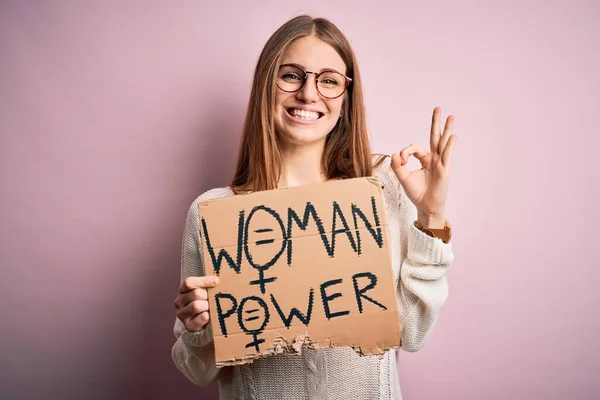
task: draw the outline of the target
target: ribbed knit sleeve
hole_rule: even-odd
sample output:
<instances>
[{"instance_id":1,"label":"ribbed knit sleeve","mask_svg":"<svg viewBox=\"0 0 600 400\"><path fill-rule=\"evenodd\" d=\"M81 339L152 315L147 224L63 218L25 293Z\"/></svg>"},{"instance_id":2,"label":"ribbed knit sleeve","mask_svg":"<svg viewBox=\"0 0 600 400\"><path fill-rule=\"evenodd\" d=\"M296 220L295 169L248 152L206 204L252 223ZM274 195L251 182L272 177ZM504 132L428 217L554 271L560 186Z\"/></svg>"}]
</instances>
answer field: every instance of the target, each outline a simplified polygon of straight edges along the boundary
<instances>
[{"instance_id":1,"label":"ribbed knit sleeve","mask_svg":"<svg viewBox=\"0 0 600 400\"><path fill-rule=\"evenodd\" d=\"M177 340L172 349L172 357L176 366L192 383L202 386L207 385L216 378L219 371L215 364L214 345L210 322L202 332L192 333L186 330L182 322L177 318L174 327L174 333ZM190 207L188 212L182 241L181 258L181 281L190 276L204 276L203 252L199 234L199 215L198 206L201 201L228 196L231 192L227 189L214 189L205 193L194 201Z\"/></svg>"},{"instance_id":2,"label":"ribbed knit sleeve","mask_svg":"<svg viewBox=\"0 0 600 400\"><path fill-rule=\"evenodd\" d=\"M451 243L445 244L439 239L428 236L414 226L417 216L417 209L407 196L391 168L389 157L380 168L382 172L380 176L386 187L394 193L387 197L394 203L387 206L391 210L390 217L397 219L391 226L400 232L391 232L392 236L398 236L400 251L395 253L400 256L400 260L392 260L400 265L400 272L397 284L397 297L402 327L401 348L407 351L414 352L423 347L439 316L440 312L448 297L447 271L454 258Z\"/></svg>"}]
</instances>

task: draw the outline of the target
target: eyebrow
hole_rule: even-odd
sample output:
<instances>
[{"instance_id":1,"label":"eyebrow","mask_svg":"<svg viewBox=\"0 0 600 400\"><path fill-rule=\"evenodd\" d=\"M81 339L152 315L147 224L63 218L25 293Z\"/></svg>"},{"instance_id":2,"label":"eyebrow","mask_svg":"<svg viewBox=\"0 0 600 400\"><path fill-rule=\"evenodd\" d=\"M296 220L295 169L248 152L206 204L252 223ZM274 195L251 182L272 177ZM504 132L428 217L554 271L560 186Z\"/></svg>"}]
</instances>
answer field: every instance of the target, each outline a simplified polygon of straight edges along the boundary
<instances>
[{"instance_id":1,"label":"eyebrow","mask_svg":"<svg viewBox=\"0 0 600 400\"><path fill-rule=\"evenodd\" d=\"M296 63L290 62L288 63L283 63L280 65L291 65L299 67L308 72L317 72L315 71L307 71L306 67L303 66L303 65ZM321 73L327 71L336 72L341 74L344 75L339 71L333 68L323 68L317 73Z\"/></svg>"}]
</instances>

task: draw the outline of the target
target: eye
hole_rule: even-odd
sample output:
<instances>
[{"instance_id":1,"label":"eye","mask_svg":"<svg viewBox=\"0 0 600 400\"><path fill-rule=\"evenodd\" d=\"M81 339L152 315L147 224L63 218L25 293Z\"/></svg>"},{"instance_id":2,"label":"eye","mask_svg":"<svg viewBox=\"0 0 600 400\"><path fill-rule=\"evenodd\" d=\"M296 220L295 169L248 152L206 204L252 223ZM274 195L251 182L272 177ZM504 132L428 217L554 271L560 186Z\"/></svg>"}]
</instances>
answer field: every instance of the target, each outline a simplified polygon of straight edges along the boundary
<instances>
[{"instance_id":1,"label":"eye","mask_svg":"<svg viewBox=\"0 0 600 400\"><path fill-rule=\"evenodd\" d=\"M329 88L337 88L343 86L344 81L343 77L340 73L332 71L326 71L321 74L319 78L319 82L322 87Z\"/></svg>"},{"instance_id":2,"label":"eye","mask_svg":"<svg viewBox=\"0 0 600 400\"><path fill-rule=\"evenodd\" d=\"M290 72L289 72L282 75L282 78L287 81L297 81L302 80L302 78L299 74Z\"/></svg>"}]
</instances>

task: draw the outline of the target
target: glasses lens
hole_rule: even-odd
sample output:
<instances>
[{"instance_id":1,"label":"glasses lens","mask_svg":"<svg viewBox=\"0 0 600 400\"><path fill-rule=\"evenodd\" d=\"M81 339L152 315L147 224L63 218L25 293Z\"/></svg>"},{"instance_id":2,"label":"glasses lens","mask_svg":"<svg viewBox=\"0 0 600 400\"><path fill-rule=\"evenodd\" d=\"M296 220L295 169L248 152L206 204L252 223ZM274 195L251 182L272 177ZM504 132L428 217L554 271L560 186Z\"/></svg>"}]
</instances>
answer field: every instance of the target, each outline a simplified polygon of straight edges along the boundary
<instances>
[{"instance_id":1,"label":"glasses lens","mask_svg":"<svg viewBox=\"0 0 600 400\"><path fill-rule=\"evenodd\" d=\"M289 65L285 65L280 67L279 73L277 79L277 86L282 90L288 92L293 92L299 90L302 86L305 79L305 75L302 69L295 66Z\"/></svg>"},{"instance_id":2,"label":"glasses lens","mask_svg":"<svg viewBox=\"0 0 600 400\"><path fill-rule=\"evenodd\" d=\"M327 71L320 74L318 80L318 89L322 96L329 98L334 98L340 96L344 92L346 85L346 81L343 75L337 72Z\"/></svg>"}]
</instances>

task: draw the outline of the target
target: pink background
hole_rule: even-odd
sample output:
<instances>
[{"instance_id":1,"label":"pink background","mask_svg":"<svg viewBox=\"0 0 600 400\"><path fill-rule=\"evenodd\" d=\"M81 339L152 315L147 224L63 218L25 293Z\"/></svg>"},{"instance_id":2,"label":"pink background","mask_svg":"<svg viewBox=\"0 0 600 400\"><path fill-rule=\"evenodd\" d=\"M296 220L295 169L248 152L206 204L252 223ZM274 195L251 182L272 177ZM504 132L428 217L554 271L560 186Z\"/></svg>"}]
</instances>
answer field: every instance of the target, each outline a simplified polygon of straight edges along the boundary
<instances>
[{"instance_id":1,"label":"pink background","mask_svg":"<svg viewBox=\"0 0 600 400\"><path fill-rule=\"evenodd\" d=\"M216 388L200 389L187 382L171 363L173 300L178 286L180 241L187 207L203 190L230 183L255 60L269 35L284 21L302 11L330 18L349 36L363 72L370 131L375 151L394 152L414 141L427 146L430 114L435 105L456 115L458 139L448 209L454 228L455 263L450 272L450 299L427 346L415 354L400 353L400 376L405 399L591 399L600 397L600 325L598 318L600 267L597 239L599 194L598 119L600 84L600 7L596 1L424 2L351 2L209 1L4 1L0 5L0 288L1 298L0 399L129 399L216 398Z\"/></svg>"}]
</instances>

